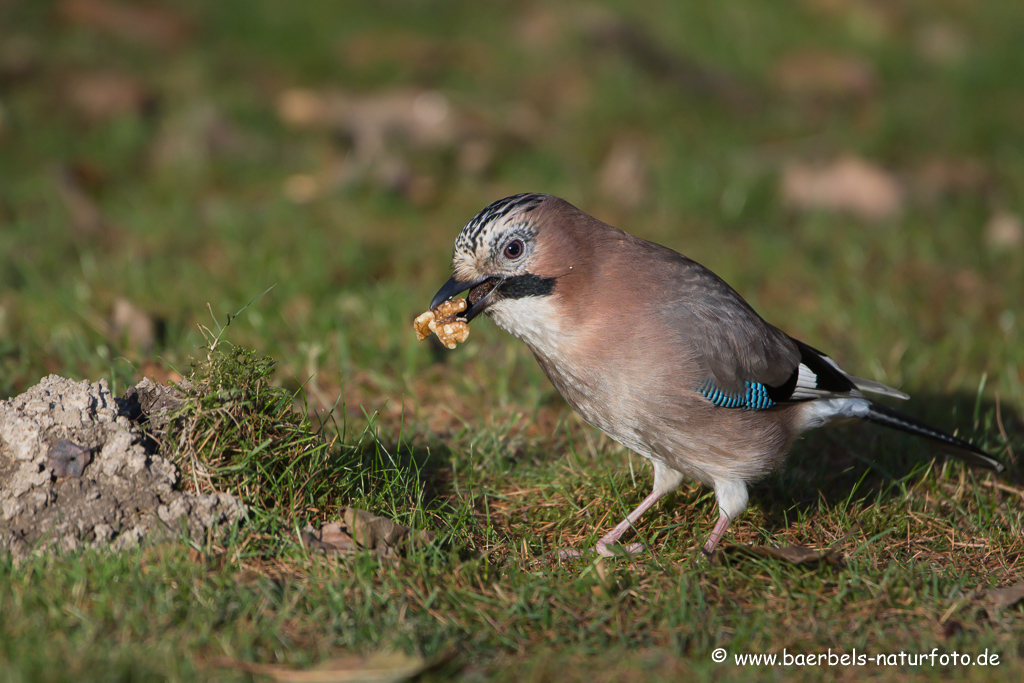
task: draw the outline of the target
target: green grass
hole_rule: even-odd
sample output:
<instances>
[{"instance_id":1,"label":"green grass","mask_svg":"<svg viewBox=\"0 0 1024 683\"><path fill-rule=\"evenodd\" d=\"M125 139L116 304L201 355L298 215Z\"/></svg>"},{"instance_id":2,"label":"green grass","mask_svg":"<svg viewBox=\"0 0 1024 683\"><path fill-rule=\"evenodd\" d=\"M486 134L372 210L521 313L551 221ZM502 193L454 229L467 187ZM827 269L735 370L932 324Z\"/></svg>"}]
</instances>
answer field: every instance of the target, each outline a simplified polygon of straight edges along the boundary
<instances>
[{"instance_id":1,"label":"green grass","mask_svg":"<svg viewBox=\"0 0 1024 683\"><path fill-rule=\"evenodd\" d=\"M1012 680L1024 671L1024 606L992 609L984 591L1023 580L1024 497L1018 460L1024 447L1023 246L992 246L984 227L995 212L1024 213L1024 96L1020 88L1024 10L1019 2L959 3L608 3L604 9L642 26L650 42L676 59L725 73L741 98L710 96L647 67L641 55L594 39L591 28L602 16L591 6L522 7L520 3L402 2L393 13L354 3L160 2L187 30L168 46L69 19L65 4L17 0L0 5L0 394L17 395L47 373L110 381L116 394L148 374L164 379L208 355L201 326L274 287L233 322L224 340L238 366L199 369L224 381L223 392L196 394L189 417L195 444L236 424L205 461L227 466L222 485L244 492L257 513L235 539L199 548L170 543L115 556L97 552L0 563L0 680L214 680L252 675L209 663L219 657L305 667L346 655L396 649L442 662L426 679L611 680L819 677L818 668L716 665L710 653L807 652L999 652L998 668L904 668L899 675L929 679ZM798 443L786 468L752 489L752 507L734 526L727 542L838 548L847 559L841 569L735 556L711 567L691 561L717 516L708 490L687 484L645 517L637 532L652 552L632 560L557 560L562 546L590 546L648 493L647 465L595 432L569 412L523 346L486 322L475 323L470 341L449 354L415 342L410 323L446 278L453 237L474 212L507 193L549 191L626 230L673 247L718 271L772 323L834 356L850 371L902 388L915 397L906 410L988 446L1011 466L1002 478L942 462L921 442L866 427L812 432ZM484 172L463 169L457 145L423 149L398 140L391 150L427 190L393 189L372 170L297 204L284 189L294 175L335 178L354 150L345 135L289 127L275 113L280 93L295 86L367 94L404 86L438 88L494 152ZM826 159L855 153L893 170L908 189L904 212L883 223L791 210L778 199L779 170L790 160ZM346 504L439 532L436 543L397 563L364 555L340 560L303 552L295 535L306 523L333 519ZM877 84L868 95L791 97L777 89L773 68L785 55L811 49L859 59L873 68ZM605 155L623 135L645 148L651 191L637 207L618 204L598 184ZM92 116L75 104L68 89L85 75L113 72L137 80L153 106ZM158 332L142 343L108 324L116 301L123 298L140 308ZM936 59L922 46L928 35L952 35L950 58ZM833 669L838 677L891 677L891 669L870 666ZM62 177L103 217L90 228ZM9 67L15 38L34 55L26 71ZM922 170L939 163L956 177L942 185Z\"/></svg>"}]
</instances>

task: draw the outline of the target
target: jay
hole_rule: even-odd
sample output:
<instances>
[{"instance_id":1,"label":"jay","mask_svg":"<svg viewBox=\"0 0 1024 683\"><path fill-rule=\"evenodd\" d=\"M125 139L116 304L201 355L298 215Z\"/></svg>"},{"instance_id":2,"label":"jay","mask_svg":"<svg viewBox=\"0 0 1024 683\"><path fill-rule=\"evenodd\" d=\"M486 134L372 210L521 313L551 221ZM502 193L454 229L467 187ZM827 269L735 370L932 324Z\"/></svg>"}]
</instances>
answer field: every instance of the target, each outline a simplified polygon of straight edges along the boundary
<instances>
[{"instance_id":1,"label":"jay","mask_svg":"<svg viewBox=\"0 0 1024 683\"><path fill-rule=\"evenodd\" d=\"M653 492L597 543L596 551L605 557L642 515L688 476L714 489L720 516L702 550L710 556L732 521L748 507L748 486L780 466L795 439L804 431L836 421L865 420L923 437L969 464L1000 472L1004 467L978 447L870 400L866 393L905 399L909 396L883 384L849 375L826 355L764 321L738 293L709 269L670 249L633 236L595 219L558 197L532 193L511 196L488 205L465 226L455 241L452 278L434 296L431 309L468 289L465 322L484 312L501 328L525 342L554 386L584 420L653 463ZM628 554L642 551L642 544L624 546Z\"/></svg>"}]
</instances>

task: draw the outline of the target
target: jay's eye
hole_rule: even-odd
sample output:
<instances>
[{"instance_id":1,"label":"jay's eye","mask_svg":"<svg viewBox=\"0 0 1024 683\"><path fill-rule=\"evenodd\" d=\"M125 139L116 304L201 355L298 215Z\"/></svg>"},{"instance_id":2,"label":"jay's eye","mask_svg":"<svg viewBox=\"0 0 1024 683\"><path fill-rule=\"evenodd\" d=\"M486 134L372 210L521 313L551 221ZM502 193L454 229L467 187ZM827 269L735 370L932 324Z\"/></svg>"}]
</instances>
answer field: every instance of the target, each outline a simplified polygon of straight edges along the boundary
<instances>
[{"instance_id":1,"label":"jay's eye","mask_svg":"<svg viewBox=\"0 0 1024 683\"><path fill-rule=\"evenodd\" d=\"M504 249L504 256L511 260L518 259L523 254L524 248L523 242L516 238L507 244Z\"/></svg>"}]
</instances>

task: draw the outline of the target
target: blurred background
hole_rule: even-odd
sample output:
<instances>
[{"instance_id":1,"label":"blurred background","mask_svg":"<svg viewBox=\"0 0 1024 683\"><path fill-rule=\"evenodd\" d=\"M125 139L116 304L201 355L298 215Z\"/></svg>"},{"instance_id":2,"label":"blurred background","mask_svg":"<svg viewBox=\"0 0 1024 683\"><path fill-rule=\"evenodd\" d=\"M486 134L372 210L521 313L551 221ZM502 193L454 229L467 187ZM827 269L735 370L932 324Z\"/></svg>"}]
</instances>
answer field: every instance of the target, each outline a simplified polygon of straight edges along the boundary
<instances>
[{"instance_id":1,"label":"blurred background","mask_svg":"<svg viewBox=\"0 0 1024 683\"><path fill-rule=\"evenodd\" d=\"M914 391L995 395L1019 407L1022 401L1024 258L1024 3L1014 0L823 0L704 2L506 2L191 0L0 0L0 398L18 393L48 373L110 381L116 394L145 376L174 380L203 342L199 324L214 328L273 285L232 324L225 338L278 359L277 382L304 387L313 407L329 408L344 391L346 409L443 433L484 414L493 420L561 413L561 403L524 348L484 321L454 353L415 341L410 322L447 278L453 237L481 207L508 194L533 190L557 194L607 222L686 253L724 276L771 322L833 355L855 373Z\"/></svg>"}]
</instances>

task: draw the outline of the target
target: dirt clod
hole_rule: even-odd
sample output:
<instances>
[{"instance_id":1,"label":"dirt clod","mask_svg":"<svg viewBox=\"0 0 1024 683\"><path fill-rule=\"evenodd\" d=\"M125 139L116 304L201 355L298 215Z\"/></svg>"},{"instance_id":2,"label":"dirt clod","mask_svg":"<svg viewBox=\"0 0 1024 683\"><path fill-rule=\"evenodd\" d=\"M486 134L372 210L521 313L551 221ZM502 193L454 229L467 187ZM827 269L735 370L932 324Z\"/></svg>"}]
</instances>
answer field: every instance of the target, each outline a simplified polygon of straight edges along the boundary
<instances>
[{"instance_id":1,"label":"dirt clod","mask_svg":"<svg viewBox=\"0 0 1024 683\"><path fill-rule=\"evenodd\" d=\"M60 478L71 476L80 478L84 472L85 466L91 462L92 458L90 451L68 440L61 440L49 449L46 460L46 469L50 470L53 477Z\"/></svg>"}]
</instances>

